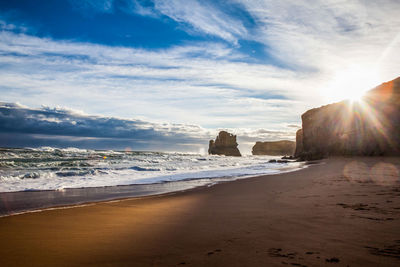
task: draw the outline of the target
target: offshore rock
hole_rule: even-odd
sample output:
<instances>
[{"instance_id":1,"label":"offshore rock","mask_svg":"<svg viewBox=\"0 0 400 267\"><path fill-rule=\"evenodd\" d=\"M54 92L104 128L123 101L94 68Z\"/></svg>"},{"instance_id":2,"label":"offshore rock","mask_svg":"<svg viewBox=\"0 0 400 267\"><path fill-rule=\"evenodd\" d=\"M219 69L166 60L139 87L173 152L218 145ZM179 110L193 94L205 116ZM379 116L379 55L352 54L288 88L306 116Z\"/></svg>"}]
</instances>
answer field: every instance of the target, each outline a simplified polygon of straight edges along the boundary
<instances>
[{"instance_id":1,"label":"offshore rock","mask_svg":"<svg viewBox=\"0 0 400 267\"><path fill-rule=\"evenodd\" d=\"M255 155L270 155L274 156L283 155L293 155L296 145L296 143L292 141L282 140L283 141L265 142L256 142L252 149L252 154Z\"/></svg>"},{"instance_id":2,"label":"offshore rock","mask_svg":"<svg viewBox=\"0 0 400 267\"><path fill-rule=\"evenodd\" d=\"M309 110L302 115L302 135L297 138L303 142L298 142L295 154L301 158L308 159L314 159L334 155L354 155L373 156L400 155L400 77L396 79L382 84L366 93L362 100L358 102L344 101Z\"/></svg>"},{"instance_id":3,"label":"offshore rock","mask_svg":"<svg viewBox=\"0 0 400 267\"><path fill-rule=\"evenodd\" d=\"M210 139L208 153L211 154L217 155L236 156L241 156L241 154L238 148L237 149L238 144L236 141L236 135L233 135L225 131L221 131L218 136L217 136L215 141Z\"/></svg>"}]
</instances>

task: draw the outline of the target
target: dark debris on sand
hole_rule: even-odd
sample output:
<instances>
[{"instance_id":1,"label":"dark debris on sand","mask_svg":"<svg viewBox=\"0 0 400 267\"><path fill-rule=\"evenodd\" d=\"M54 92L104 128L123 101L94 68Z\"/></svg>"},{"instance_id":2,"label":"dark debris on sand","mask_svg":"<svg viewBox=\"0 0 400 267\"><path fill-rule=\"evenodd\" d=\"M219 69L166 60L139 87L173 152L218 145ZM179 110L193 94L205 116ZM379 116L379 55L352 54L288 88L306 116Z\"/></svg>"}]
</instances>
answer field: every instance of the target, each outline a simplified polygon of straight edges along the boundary
<instances>
[{"instance_id":1,"label":"dark debris on sand","mask_svg":"<svg viewBox=\"0 0 400 267\"><path fill-rule=\"evenodd\" d=\"M334 257L333 258L327 259L326 258L326 262L333 263L338 263L340 260L338 258Z\"/></svg>"}]
</instances>

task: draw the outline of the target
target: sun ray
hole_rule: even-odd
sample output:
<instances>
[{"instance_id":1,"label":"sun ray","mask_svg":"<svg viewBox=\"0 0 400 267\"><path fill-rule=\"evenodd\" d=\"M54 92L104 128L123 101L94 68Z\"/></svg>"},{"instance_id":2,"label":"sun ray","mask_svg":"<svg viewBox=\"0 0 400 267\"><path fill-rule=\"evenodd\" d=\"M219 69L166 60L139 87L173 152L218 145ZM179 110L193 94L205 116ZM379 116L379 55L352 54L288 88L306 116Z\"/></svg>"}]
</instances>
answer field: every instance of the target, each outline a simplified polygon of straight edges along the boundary
<instances>
[{"instance_id":1,"label":"sun ray","mask_svg":"<svg viewBox=\"0 0 400 267\"><path fill-rule=\"evenodd\" d=\"M327 101L333 102L347 99L351 101L358 101L362 98L366 91L376 86L379 82L379 78L375 67L362 67L358 65L351 65L345 69L335 74L328 84L324 89L322 93Z\"/></svg>"}]
</instances>

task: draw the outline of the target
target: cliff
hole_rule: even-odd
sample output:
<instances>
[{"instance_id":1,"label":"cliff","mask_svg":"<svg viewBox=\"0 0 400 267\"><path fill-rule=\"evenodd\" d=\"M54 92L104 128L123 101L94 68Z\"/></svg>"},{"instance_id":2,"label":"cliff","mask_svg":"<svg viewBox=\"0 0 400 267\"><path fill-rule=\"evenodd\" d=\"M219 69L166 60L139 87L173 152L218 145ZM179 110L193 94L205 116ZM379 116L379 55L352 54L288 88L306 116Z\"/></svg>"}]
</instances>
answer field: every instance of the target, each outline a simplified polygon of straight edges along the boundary
<instances>
[{"instance_id":1,"label":"cliff","mask_svg":"<svg viewBox=\"0 0 400 267\"><path fill-rule=\"evenodd\" d=\"M293 155L295 148L295 142L291 141L283 140L282 141L268 142L256 142L252 149L252 154L255 155L271 155L275 156L280 155Z\"/></svg>"},{"instance_id":2,"label":"cliff","mask_svg":"<svg viewBox=\"0 0 400 267\"><path fill-rule=\"evenodd\" d=\"M232 156L241 156L239 149L237 148L238 144L236 141L236 135L233 135L225 131L221 131L218 136L217 136L215 141L210 139L208 153L211 154L221 155Z\"/></svg>"},{"instance_id":3,"label":"cliff","mask_svg":"<svg viewBox=\"0 0 400 267\"><path fill-rule=\"evenodd\" d=\"M303 151L303 131L304 130L300 129L296 132L296 146L295 150L294 157L299 157Z\"/></svg>"},{"instance_id":4,"label":"cliff","mask_svg":"<svg viewBox=\"0 0 400 267\"><path fill-rule=\"evenodd\" d=\"M318 158L331 155L400 155L400 77L392 81L383 84L367 92L361 101L357 102L344 101L309 110L302 115L302 132L298 132L297 138L303 142L298 142L295 154L306 159Z\"/></svg>"}]
</instances>

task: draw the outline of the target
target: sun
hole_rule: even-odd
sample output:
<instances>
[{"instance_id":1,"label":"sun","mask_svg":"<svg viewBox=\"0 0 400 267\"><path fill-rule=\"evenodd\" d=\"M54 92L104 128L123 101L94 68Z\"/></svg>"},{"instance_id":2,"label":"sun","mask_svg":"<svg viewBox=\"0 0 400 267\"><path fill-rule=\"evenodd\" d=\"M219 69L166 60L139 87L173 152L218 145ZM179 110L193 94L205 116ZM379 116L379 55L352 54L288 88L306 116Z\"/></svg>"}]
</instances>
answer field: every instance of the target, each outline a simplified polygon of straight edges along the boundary
<instances>
[{"instance_id":1,"label":"sun","mask_svg":"<svg viewBox=\"0 0 400 267\"><path fill-rule=\"evenodd\" d=\"M323 92L323 95L327 101L334 102L344 100L359 101L367 91L378 85L379 81L378 77L377 72L374 68L369 68L358 66L351 66L336 73L333 77L328 83Z\"/></svg>"}]
</instances>

